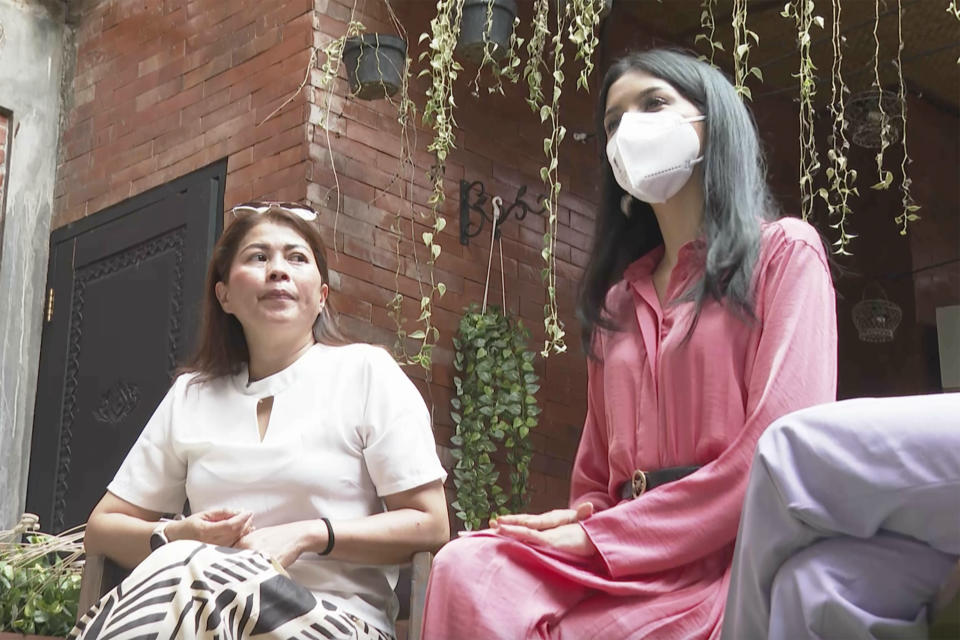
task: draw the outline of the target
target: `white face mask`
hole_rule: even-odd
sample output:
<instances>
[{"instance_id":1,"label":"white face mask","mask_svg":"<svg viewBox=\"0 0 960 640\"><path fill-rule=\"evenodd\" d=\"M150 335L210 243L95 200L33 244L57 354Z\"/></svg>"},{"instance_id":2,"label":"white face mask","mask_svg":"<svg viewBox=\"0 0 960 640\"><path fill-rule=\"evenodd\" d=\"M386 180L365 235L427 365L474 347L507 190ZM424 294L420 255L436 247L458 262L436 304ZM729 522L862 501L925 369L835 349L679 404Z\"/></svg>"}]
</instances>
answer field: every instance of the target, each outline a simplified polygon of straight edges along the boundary
<instances>
[{"instance_id":1,"label":"white face mask","mask_svg":"<svg viewBox=\"0 0 960 640\"><path fill-rule=\"evenodd\" d=\"M629 194L644 202L651 203L662 203L674 196L690 178L695 164L701 160L699 137L690 123L706 119L702 116L686 118L673 111L631 112L623 114L616 132L609 140L606 152L615 177L619 185Z\"/></svg>"}]
</instances>

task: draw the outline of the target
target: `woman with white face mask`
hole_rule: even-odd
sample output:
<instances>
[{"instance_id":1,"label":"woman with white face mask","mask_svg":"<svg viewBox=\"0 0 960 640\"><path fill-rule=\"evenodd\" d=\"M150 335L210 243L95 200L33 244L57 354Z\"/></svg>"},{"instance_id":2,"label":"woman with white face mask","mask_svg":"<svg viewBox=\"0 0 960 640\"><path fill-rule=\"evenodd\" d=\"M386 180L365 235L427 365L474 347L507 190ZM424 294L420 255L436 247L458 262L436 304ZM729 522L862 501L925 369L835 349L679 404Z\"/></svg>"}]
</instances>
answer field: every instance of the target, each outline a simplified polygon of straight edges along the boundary
<instances>
[{"instance_id":1,"label":"woman with white face mask","mask_svg":"<svg viewBox=\"0 0 960 640\"><path fill-rule=\"evenodd\" d=\"M719 638L736 534L752 454L760 434L773 420L791 411L835 399L836 335L835 300L827 259L817 232L799 219L780 219L769 193L755 123L731 83L715 68L683 53L657 50L629 55L614 64L603 82L598 111L603 189L590 260L582 282L578 312L588 353L588 410L572 477L570 507L540 515L500 516L489 530L452 542L440 552L433 567L425 615L424 638Z\"/></svg>"}]
</instances>

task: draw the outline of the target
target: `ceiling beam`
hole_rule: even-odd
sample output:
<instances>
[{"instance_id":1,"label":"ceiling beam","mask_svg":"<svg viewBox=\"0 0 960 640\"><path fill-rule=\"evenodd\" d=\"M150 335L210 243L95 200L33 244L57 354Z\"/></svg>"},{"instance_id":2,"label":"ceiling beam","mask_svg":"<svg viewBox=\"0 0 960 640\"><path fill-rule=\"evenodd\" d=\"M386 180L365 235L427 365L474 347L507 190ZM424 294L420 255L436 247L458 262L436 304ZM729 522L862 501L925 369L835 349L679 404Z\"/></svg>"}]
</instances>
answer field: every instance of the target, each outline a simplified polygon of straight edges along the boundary
<instances>
[{"instance_id":1,"label":"ceiling beam","mask_svg":"<svg viewBox=\"0 0 960 640\"><path fill-rule=\"evenodd\" d=\"M763 0L761 1L756 1L748 7L748 15L764 13L772 8L777 8L782 7L785 0ZM699 33L701 28L699 24L695 27L678 33L675 38L685 41L691 37L695 37ZM733 12L731 8L731 11L719 17L715 16L714 24L726 24L732 21Z\"/></svg>"}]
</instances>

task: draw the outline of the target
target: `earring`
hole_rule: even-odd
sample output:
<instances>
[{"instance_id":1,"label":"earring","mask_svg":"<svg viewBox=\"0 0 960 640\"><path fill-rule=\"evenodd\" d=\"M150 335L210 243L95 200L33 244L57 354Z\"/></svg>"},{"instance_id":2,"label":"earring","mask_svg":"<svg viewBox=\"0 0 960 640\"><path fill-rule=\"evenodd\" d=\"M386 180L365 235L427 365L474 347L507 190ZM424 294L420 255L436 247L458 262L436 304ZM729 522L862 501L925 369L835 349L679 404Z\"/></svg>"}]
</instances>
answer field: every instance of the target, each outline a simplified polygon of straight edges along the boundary
<instances>
[{"instance_id":1,"label":"earring","mask_svg":"<svg viewBox=\"0 0 960 640\"><path fill-rule=\"evenodd\" d=\"M624 194L620 201L620 206L621 210L625 217L630 218L632 211L631 206L634 199L630 194Z\"/></svg>"}]
</instances>

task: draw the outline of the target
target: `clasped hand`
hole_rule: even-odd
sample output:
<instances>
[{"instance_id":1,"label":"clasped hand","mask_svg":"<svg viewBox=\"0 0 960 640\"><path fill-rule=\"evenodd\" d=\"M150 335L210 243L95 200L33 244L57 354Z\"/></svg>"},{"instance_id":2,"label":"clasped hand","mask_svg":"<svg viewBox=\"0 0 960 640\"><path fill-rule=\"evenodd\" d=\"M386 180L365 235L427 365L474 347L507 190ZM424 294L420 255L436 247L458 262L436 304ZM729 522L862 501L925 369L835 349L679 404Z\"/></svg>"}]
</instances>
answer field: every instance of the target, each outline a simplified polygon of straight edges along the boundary
<instances>
[{"instance_id":1,"label":"clasped hand","mask_svg":"<svg viewBox=\"0 0 960 640\"><path fill-rule=\"evenodd\" d=\"M306 522L297 522L258 529L253 526L253 514L249 511L221 508L199 512L179 521L172 522L167 526L166 533L169 540L188 539L195 540L215 545L255 550L267 557L276 560L281 566L286 567L293 563L304 550L303 543L307 539Z\"/></svg>"},{"instance_id":2,"label":"clasped hand","mask_svg":"<svg viewBox=\"0 0 960 640\"><path fill-rule=\"evenodd\" d=\"M549 547L584 557L596 555L597 550L579 522L588 519L594 512L594 505L589 502L584 502L571 509L557 509L539 515L525 514L502 515L490 519L490 526L496 533L533 545Z\"/></svg>"}]
</instances>

